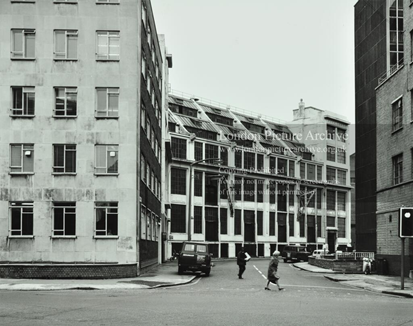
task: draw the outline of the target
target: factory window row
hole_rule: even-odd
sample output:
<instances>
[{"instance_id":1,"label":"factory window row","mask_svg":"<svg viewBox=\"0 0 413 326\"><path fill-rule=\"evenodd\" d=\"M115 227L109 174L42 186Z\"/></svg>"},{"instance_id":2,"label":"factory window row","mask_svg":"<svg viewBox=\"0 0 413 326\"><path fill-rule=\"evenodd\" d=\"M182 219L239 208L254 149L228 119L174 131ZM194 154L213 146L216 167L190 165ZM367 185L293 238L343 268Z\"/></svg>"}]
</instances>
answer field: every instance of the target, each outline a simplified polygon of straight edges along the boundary
<instances>
[{"instance_id":1,"label":"factory window row","mask_svg":"<svg viewBox=\"0 0 413 326\"><path fill-rule=\"evenodd\" d=\"M77 172L77 144L53 144L52 159L52 174L57 175L63 174L66 175L75 175ZM35 174L35 165L36 163L34 159L35 153L35 144L10 144L10 174ZM95 145L95 156L94 171L95 175L118 175L118 145Z\"/></svg>"},{"instance_id":2,"label":"factory window row","mask_svg":"<svg viewBox=\"0 0 413 326\"><path fill-rule=\"evenodd\" d=\"M155 241L157 241L159 236L158 232L158 228L160 225L160 220L158 215L157 215L148 208L141 204L140 220L141 222L140 234L140 238L144 240Z\"/></svg>"},{"instance_id":3,"label":"factory window row","mask_svg":"<svg viewBox=\"0 0 413 326\"><path fill-rule=\"evenodd\" d=\"M9 203L9 214L10 218L9 231L9 237L33 237L35 220L34 209L34 203L30 201L13 201ZM62 237L75 238L77 235L76 227L77 213L76 202L64 202L52 201L52 224L51 237ZM118 237L118 202L94 202L94 237Z\"/></svg>"},{"instance_id":4,"label":"factory window row","mask_svg":"<svg viewBox=\"0 0 413 326\"><path fill-rule=\"evenodd\" d=\"M141 179L148 189L152 191L155 196L160 200L161 196L161 184L156 175L154 171L151 167L149 162L141 152L141 160L140 164L141 172Z\"/></svg>"},{"instance_id":5,"label":"factory window row","mask_svg":"<svg viewBox=\"0 0 413 326\"><path fill-rule=\"evenodd\" d=\"M161 147L160 142L157 138L157 134L154 127L151 124L150 114L147 111L144 105L142 105L141 108L141 127L148 141L151 145L151 147L159 163L161 163ZM155 111L160 113L156 115L157 119L158 117L159 127L161 127L161 114L158 109Z\"/></svg>"}]
</instances>

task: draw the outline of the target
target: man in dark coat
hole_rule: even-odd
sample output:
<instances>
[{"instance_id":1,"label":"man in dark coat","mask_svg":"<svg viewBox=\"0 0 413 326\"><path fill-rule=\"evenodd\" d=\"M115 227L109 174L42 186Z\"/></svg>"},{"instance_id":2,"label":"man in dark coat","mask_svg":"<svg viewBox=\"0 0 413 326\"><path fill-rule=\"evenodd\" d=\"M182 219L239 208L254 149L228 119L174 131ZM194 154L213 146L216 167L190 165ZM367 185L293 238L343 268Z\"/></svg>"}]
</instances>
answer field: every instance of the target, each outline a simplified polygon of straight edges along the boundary
<instances>
[{"instance_id":1,"label":"man in dark coat","mask_svg":"<svg viewBox=\"0 0 413 326\"><path fill-rule=\"evenodd\" d=\"M246 268L246 260L247 256L245 254L245 248L243 247L241 247L241 249L238 254L237 257L237 264L239 267L239 271L238 275L239 279L243 279L242 275L244 272Z\"/></svg>"}]
</instances>

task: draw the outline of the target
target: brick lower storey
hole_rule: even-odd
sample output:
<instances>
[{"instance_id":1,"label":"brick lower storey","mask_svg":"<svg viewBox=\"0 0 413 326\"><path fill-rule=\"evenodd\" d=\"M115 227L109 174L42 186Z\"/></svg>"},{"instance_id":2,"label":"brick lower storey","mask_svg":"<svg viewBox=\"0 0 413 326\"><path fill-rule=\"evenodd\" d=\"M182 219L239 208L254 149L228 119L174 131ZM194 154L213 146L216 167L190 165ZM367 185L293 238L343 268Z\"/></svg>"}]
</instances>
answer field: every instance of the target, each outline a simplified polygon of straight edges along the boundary
<instances>
[{"instance_id":1,"label":"brick lower storey","mask_svg":"<svg viewBox=\"0 0 413 326\"><path fill-rule=\"evenodd\" d=\"M14 264L4 263L0 265L0 278L14 278L18 279L22 278L39 279L104 279L125 278L136 277L138 272L137 265L136 263L126 264Z\"/></svg>"}]
</instances>

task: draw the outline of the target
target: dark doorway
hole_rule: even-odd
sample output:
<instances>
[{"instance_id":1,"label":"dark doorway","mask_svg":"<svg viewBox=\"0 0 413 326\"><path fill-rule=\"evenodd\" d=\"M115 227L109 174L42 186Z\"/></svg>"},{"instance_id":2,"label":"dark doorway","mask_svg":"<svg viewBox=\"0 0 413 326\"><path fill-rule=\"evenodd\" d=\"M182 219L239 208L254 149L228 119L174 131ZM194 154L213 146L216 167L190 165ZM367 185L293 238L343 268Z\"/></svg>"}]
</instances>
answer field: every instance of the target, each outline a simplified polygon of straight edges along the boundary
<instances>
[{"instance_id":1,"label":"dark doorway","mask_svg":"<svg viewBox=\"0 0 413 326\"><path fill-rule=\"evenodd\" d=\"M255 211L244 210L244 242L255 242Z\"/></svg>"},{"instance_id":2,"label":"dark doorway","mask_svg":"<svg viewBox=\"0 0 413 326\"><path fill-rule=\"evenodd\" d=\"M328 240L327 238L328 244L328 249L330 253L334 253L335 251L336 234L335 232L328 232Z\"/></svg>"},{"instance_id":3,"label":"dark doorway","mask_svg":"<svg viewBox=\"0 0 413 326\"><path fill-rule=\"evenodd\" d=\"M256 244L244 244L245 250L251 257L257 257L256 250Z\"/></svg>"},{"instance_id":4,"label":"dark doorway","mask_svg":"<svg viewBox=\"0 0 413 326\"><path fill-rule=\"evenodd\" d=\"M264 249L264 244L258 244L258 256L260 257L264 257L265 254Z\"/></svg>"},{"instance_id":5,"label":"dark doorway","mask_svg":"<svg viewBox=\"0 0 413 326\"><path fill-rule=\"evenodd\" d=\"M316 241L316 237L315 230L316 232L315 225L315 216L311 215L308 215L307 218L307 242L310 243L315 243Z\"/></svg>"},{"instance_id":6,"label":"dark doorway","mask_svg":"<svg viewBox=\"0 0 413 326\"><path fill-rule=\"evenodd\" d=\"M218 233L219 229L218 224L218 208L206 207L205 210L205 237L206 241L218 241L219 237Z\"/></svg>"},{"instance_id":7,"label":"dark doorway","mask_svg":"<svg viewBox=\"0 0 413 326\"><path fill-rule=\"evenodd\" d=\"M213 254L213 258L217 258L219 254L219 245L217 244L209 244L209 252Z\"/></svg>"},{"instance_id":8,"label":"dark doorway","mask_svg":"<svg viewBox=\"0 0 413 326\"><path fill-rule=\"evenodd\" d=\"M228 255L228 244L226 243L221 243L221 258L226 258L230 257Z\"/></svg>"}]
</instances>

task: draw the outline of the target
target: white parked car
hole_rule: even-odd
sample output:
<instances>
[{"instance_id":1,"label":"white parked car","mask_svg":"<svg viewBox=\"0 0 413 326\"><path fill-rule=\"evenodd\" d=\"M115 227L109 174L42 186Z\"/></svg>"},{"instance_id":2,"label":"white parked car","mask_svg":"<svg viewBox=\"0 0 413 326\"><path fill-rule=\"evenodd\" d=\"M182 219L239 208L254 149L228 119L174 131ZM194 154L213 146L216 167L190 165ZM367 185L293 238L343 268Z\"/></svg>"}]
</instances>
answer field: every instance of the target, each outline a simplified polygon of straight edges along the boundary
<instances>
[{"instance_id":1,"label":"white parked car","mask_svg":"<svg viewBox=\"0 0 413 326\"><path fill-rule=\"evenodd\" d=\"M327 250L314 250L312 254L312 256L316 258L320 258L325 255L329 253L329 251Z\"/></svg>"}]
</instances>

